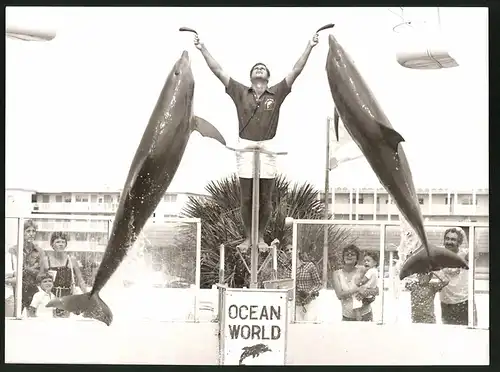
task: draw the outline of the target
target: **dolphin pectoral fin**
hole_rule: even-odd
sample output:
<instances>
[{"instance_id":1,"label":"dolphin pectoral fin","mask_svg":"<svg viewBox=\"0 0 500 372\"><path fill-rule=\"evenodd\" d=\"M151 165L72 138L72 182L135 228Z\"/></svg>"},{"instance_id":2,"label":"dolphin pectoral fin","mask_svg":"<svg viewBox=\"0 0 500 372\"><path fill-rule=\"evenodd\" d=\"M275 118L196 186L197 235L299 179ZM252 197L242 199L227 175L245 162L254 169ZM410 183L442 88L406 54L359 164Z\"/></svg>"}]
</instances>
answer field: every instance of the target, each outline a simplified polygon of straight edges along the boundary
<instances>
[{"instance_id":1,"label":"dolphin pectoral fin","mask_svg":"<svg viewBox=\"0 0 500 372\"><path fill-rule=\"evenodd\" d=\"M196 121L195 130L197 130L202 136L211 138L216 140L225 146L226 142L224 138L220 132L210 123L204 119L201 118L197 116L196 116L192 119Z\"/></svg>"},{"instance_id":2,"label":"dolphin pectoral fin","mask_svg":"<svg viewBox=\"0 0 500 372\"><path fill-rule=\"evenodd\" d=\"M339 114L336 108L335 107L334 114L334 126L337 142L339 142Z\"/></svg>"},{"instance_id":3,"label":"dolphin pectoral fin","mask_svg":"<svg viewBox=\"0 0 500 372\"><path fill-rule=\"evenodd\" d=\"M97 293L92 296L88 293L84 294L78 295L72 295L54 299L49 302L45 307L53 307L65 310L78 315L82 314L86 318L90 318L98 320L109 326L113 320L113 316L111 311L107 304L102 301Z\"/></svg>"},{"instance_id":4,"label":"dolphin pectoral fin","mask_svg":"<svg viewBox=\"0 0 500 372\"><path fill-rule=\"evenodd\" d=\"M386 143L396 152L397 152L399 143L405 141L403 137L398 132L393 129L386 126L378 122L377 122L381 130L382 135Z\"/></svg>"},{"instance_id":5,"label":"dolphin pectoral fin","mask_svg":"<svg viewBox=\"0 0 500 372\"><path fill-rule=\"evenodd\" d=\"M427 253L423 246L413 254L409 256L402 266L400 272L400 280L404 279L404 278L416 273L426 273L430 271L437 271L446 268L461 268L468 269L469 267L466 261L455 253L443 247L429 246L430 257Z\"/></svg>"}]
</instances>

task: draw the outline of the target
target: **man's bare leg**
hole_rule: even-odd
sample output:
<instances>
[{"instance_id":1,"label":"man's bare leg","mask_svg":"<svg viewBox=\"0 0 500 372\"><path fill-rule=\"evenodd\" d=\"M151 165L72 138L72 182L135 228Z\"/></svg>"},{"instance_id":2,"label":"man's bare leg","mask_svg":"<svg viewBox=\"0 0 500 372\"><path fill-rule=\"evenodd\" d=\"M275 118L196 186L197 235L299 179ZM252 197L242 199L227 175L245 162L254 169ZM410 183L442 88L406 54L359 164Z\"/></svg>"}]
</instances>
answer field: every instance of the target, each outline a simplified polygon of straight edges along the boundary
<instances>
[{"instance_id":1,"label":"man's bare leg","mask_svg":"<svg viewBox=\"0 0 500 372\"><path fill-rule=\"evenodd\" d=\"M252 219L252 191L253 189L252 184L253 180L250 178L239 178L240 182L240 192L241 208L241 212L245 233L245 240L236 247L245 252L250 246L251 233Z\"/></svg>"},{"instance_id":2,"label":"man's bare leg","mask_svg":"<svg viewBox=\"0 0 500 372\"><path fill-rule=\"evenodd\" d=\"M258 245L259 249L267 249L270 247L264 242L264 237L266 230L268 224L272 213L272 196L274 189L275 183L275 179L264 179L260 178L259 189L260 193L259 198L259 240Z\"/></svg>"}]
</instances>

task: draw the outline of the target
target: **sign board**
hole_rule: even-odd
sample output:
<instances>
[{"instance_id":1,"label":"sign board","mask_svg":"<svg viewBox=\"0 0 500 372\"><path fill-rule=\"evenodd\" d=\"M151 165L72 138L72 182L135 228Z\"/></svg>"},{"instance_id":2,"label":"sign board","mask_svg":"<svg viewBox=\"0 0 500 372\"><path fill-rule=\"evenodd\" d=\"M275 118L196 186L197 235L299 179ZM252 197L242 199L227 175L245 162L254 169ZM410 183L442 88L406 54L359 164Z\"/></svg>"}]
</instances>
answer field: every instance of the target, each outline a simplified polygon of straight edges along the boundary
<instances>
[{"instance_id":1,"label":"sign board","mask_svg":"<svg viewBox=\"0 0 500 372\"><path fill-rule=\"evenodd\" d=\"M226 289L223 308L224 313L222 334L223 354L223 365L285 365L287 330L288 323L287 314L287 290L240 289Z\"/></svg>"}]
</instances>

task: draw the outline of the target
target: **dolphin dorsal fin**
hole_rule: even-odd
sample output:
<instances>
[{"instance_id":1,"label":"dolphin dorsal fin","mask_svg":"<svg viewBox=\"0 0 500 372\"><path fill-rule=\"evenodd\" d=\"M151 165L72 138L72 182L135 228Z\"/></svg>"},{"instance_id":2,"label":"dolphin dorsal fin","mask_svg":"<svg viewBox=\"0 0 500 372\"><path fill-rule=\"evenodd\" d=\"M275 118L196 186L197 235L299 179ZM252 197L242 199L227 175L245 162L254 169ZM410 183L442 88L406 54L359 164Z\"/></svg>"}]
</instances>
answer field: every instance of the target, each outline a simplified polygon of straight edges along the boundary
<instances>
[{"instance_id":1,"label":"dolphin dorsal fin","mask_svg":"<svg viewBox=\"0 0 500 372\"><path fill-rule=\"evenodd\" d=\"M381 130L382 136L385 142L396 152L397 152L399 143L405 141L403 137L396 131L395 130L384 125L379 122L377 122Z\"/></svg>"},{"instance_id":2,"label":"dolphin dorsal fin","mask_svg":"<svg viewBox=\"0 0 500 372\"><path fill-rule=\"evenodd\" d=\"M220 132L210 123L204 119L201 118L195 115L193 119L195 122L194 130L198 131L202 136L211 138L216 140L225 146L226 142L224 138Z\"/></svg>"},{"instance_id":3,"label":"dolphin dorsal fin","mask_svg":"<svg viewBox=\"0 0 500 372\"><path fill-rule=\"evenodd\" d=\"M339 142L339 114L336 108L334 110L334 128L336 136L337 142Z\"/></svg>"}]
</instances>

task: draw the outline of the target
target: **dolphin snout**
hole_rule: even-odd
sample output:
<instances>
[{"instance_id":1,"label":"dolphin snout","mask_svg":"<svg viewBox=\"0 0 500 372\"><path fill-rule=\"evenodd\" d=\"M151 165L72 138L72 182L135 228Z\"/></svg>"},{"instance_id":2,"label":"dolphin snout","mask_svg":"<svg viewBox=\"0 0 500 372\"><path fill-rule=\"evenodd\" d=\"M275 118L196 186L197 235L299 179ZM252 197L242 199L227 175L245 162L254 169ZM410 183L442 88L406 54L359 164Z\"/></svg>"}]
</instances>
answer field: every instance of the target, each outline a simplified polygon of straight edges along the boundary
<instances>
[{"instance_id":1,"label":"dolphin snout","mask_svg":"<svg viewBox=\"0 0 500 372\"><path fill-rule=\"evenodd\" d=\"M336 39L333 34L329 34L329 44L332 48L332 46L336 47L337 45L338 44Z\"/></svg>"},{"instance_id":2,"label":"dolphin snout","mask_svg":"<svg viewBox=\"0 0 500 372\"><path fill-rule=\"evenodd\" d=\"M184 50L181 56L181 57L176 64L175 68L174 75L178 75L183 71L188 68L190 68L190 60L188 52L185 50Z\"/></svg>"}]
</instances>

